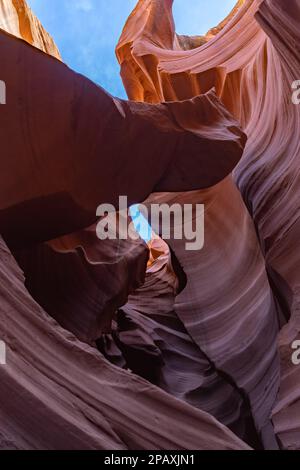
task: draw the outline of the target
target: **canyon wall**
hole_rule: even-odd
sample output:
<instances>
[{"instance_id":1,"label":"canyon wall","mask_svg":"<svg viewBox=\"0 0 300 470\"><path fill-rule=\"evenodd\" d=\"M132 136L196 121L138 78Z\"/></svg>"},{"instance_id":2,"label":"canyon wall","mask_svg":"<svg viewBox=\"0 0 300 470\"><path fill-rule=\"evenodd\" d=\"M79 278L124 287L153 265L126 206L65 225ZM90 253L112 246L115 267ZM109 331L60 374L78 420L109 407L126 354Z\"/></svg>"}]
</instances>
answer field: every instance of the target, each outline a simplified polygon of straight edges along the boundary
<instances>
[{"instance_id":1,"label":"canyon wall","mask_svg":"<svg viewBox=\"0 0 300 470\"><path fill-rule=\"evenodd\" d=\"M159 196L165 200L189 200L206 202L206 247L199 255L198 260L184 252L180 243L174 240L173 247L189 279L187 289L177 298L179 315L194 339L220 369L230 375L258 409L258 419L262 418L261 412L268 414L268 399L275 400L276 378L279 368L275 359L276 329L280 327L279 352L281 359L281 391L273 412L276 433L280 444L289 448L299 448L299 425L296 418L300 395L295 392L299 378L299 369L291 363L291 344L299 338L299 162L300 144L298 140L300 108L292 103L292 83L300 77L299 32L299 2L279 0L249 0L238 2L235 14L215 29L216 35L208 34L203 46L189 50L183 49L177 41L172 14L172 1L141 0L127 22L117 47L122 77L129 96L132 100L155 102L189 99L214 87L218 96L241 124L248 137L244 155L234 172L233 178L204 193ZM234 186L239 188L244 201L244 206ZM244 366L241 367L242 351L246 354ZM272 302L268 283L271 287L276 308ZM274 308L277 312L277 326L273 314ZM256 233L259 241L260 248L255 244ZM252 354L247 353L246 344L251 348ZM258 380L258 389L252 386ZM260 387L267 395L258 391ZM234 360L235 352L239 360Z\"/></svg>"},{"instance_id":2,"label":"canyon wall","mask_svg":"<svg viewBox=\"0 0 300 470\"><path fill-rule=\"evenodd\" d=\"M0 265L1 287L0 297L1 339L7 344L7 364L0 368L0 397L1 401L0 448L29 449L278 449L300 449L299 395L300 369L291 362L293 340L300 339L299 312L299 145L300 108L291 102L291 83L300 77L299 29L300 15L298 0L240 0L231 14L204 37L191 39L176 35L171 0L140 0L127 22L116 50L122 77L130 101L115 98L62 63L56 45L23 0L0 0L0 47L1 77L7 85L7 104L1 108ZM205 245L201 251L187 251L185 240L154 238L148 247L140 238L134 241L100 241L96 236L97 206L102 203L114 204L123 193L132 203L205 204Z\"/></svg>"}]
</instances>

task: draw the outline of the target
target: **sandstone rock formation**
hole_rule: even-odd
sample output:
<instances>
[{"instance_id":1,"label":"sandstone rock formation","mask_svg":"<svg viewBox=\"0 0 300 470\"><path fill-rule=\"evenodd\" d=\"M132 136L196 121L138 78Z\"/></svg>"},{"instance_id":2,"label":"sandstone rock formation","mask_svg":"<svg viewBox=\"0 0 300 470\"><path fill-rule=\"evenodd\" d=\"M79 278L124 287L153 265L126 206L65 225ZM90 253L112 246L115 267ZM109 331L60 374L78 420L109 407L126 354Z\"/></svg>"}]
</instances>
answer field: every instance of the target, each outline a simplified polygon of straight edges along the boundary
<instances>
[{"instance_id":1,"label":"sandstone rock formation","mask_svg":"<svg viewBox=\"0 0 300 470\"><path fill-rule=\"evenodd\" d=\"M60 59L60 54L53 40L46 30L43 27L28 5L25 0L1 0L0 5L0 27L1 29L10 33L15 36L23 39L43 51Z\"/></svg>"},{"instance_id":2,"label":"sandstone rock formation","mask_svg":"<svg viewBox=\"0 0 300 470\"><path fill-rule=\"evenodd\" d=\"M291 83L300 76L299 49L299 2L278 0L248 0L239 3L237 12L228 22L217 29L218 34L202 47L189 51L182 51L176 40L171 10L172 2L140 1L127 23L117 49L124 83L130 98L154 102L186 99L215 87L218 96L241 123L248 137L244 156L235 170L234 176L246 204L243 208L233 182L229 180L204 193L175 196L183 202L188 198L207 202L206 245L197 264L193 256L189 260L176 240L173 247L191 283L178 298L180 317L197 343L221 370L227 372L248 396L256 423L269 445L270 431L265 433L261 425L274 406L279 368L275 359L276 329L289 321L280 333L281 377L281 396L285 388L285 401L282 396L275 408L275 430L281 446L299 448L299 426L295 420L297 413L289 412L287 420L287 408L299 407L299 395L295 391L299 382L299 370L291 364L291 343L300 336L297 324L299 301L299 143L296 136L299 131L299 108L291 103ZM261 359L246 352L245 344L262 354ZM249 213L254 222L260 245L255 248L254 228L249 220ZM275 302L273 308L265 271L265 265ZM242 351L246 353L247 359L241 368ZM277 311L278 322L277 326L272 311ZM248 280L243 288L243 278ZM226 261L219 259L226 254ZM237 318L232 317L236 308ZM239 360L234 361L235 352ZM159 20L161 27L156 27Z\"/></svg>"},{"instance_id":3,"label":"sandstone rock formation","mask_svg":"<svg viewBox=\"0 0 300 470\"><path fill-rule=\"evenodd\" d=\"M0 240L0 339L7 344L7 365L0 368L0 397L1 401L0 448L53 449L300 449L300 368L291 363L291 342L300 337L299 314L299 144L300 108L291 103L291 83L300 77L299 27L300 13L298 0L240 0L231 15L204 37L190 39L176 35L172 12L172 0L140 0L125 26L117 48L123 81L131 102L115 98L62 63L55 44L23 0L0 0L0 41L1 79L7 84L7 104L1 107ZM186 240L177 240L174 234L168 244L155 235L149 247L141 240L99 241L96 236L96 207L103 202L115 204L120 195L127 195L129 203L205 204L205 247L199 252L186 251Z\"/></svg>"},{"instance_id":4,"label":"sandstone rock formation","mask_svg":"<svg viewBox=\"0 0 300 470\"><path fill-rule=\"evenodd\" d=\"M119 195L127 195L129 203L141 202L154 190L194 189L199 186L204 187L217 183L231 172L241 157L246 138L235 121L212 92L178 104L170 103L154 105L122 101L109 95L102 89L60 62L19 40L1 32L1 42L3 54L1 69L2 79L7 85L8 104L5 109L5 121L0 130L0 139L7 157L3 164L1 191L0 195L1 203L0 223L1 233L14 245L43 241L84 228L95 222L97 206L102 203L117 203ZM139 176L144 169L144 159L149 162L147 169L147 179L143 182ZM181 113L189 118L182 123ZM18 67L22 78L15 74ZM24 132L18 132L20 125L24 128ZM31 219L32 223L29 227L25 222ZM187 161L182 151L190 156ZM190 171L195 166L200 170ZM18 167L18 178L14 172Z\"/></svg>"}]
</instances>

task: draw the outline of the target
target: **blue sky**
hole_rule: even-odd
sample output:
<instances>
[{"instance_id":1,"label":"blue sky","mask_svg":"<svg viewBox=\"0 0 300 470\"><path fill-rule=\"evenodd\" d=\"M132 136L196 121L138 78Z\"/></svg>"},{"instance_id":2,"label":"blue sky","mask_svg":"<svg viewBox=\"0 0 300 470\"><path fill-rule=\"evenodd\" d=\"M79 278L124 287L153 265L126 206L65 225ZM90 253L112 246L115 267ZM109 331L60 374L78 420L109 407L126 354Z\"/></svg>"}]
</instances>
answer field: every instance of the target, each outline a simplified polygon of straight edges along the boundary
<instances>
[{"instance_id":1,"label":"blue sky","mask_svg":"<svg viewBox=\"0 0 300 470\"><path fill-rule=\"evenodd\" d=\"M85 75L102 86L114 95L125 98L126 96L119 74L119 69L114 50L126 19L136 4L138 0L26 0L55 40L65 62L73 69ZM205 33L210 27L214 26L228 14L235 4L237 0L174 0L174 11L177 33L192 35Z\"/></svg>"}]
</instances>

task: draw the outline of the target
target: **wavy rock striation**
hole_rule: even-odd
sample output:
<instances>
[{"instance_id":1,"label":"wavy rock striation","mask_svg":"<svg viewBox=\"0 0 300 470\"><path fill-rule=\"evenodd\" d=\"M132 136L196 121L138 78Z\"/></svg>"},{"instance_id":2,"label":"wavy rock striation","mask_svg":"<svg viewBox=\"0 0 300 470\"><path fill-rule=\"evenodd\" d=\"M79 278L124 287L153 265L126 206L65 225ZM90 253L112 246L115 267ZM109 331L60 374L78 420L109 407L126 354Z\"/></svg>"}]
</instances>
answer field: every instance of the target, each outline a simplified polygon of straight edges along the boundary
<instances>
[{"instance_id":1,"label":"wavy rock striation","mask_svg":"<svg viewBox=\"0 0 300 470\"><path fill-rule=\"evenodd\" d=\"M58 61L2 31L0 50L3 78L8 86L9 99L1 131L6 158L1 160L3 189L1 196L0 229L25 272L28 289L47 310L46 314L24 287L22 274L5 245L1 240L1 311L2 337L7 346L7 366L1 369L1 398L5 406L1 414L1 448L60 449L131 449L150 448L173 449L203 448L244 449L249 448L225 427L208 414L172 397L126 370L122 371L110 365L93 345L93 339L106 330L119 305L126 303L127 294L143 282L148 256L147 248L142 242L118 244L118 257L114 244L95 243L95 227L85 228L96 219L97 205L101 202L115 202L119 194L128 194L131 202L143 200L156 186L170 189L195 187L202 178L201 186L206 186L224 178L230 172L242 155L245 137L234 120L213 93L181 104L190 116L189 121L202 120L203 128L192 132L177 122L178 106L137 104L114 99L88 80L74 73ZM23 1L18 12L12 2L2 2L3 26L11 33L56 56L55 49L45 49L43 40L37 43L39 24ZM182 148L186 148L192 159L203 166L205 174L188 175L182 163ZM147 182L138 180L144 166L142 155L149 160ZM223 164L218 153L221 144L228 159ZM216 172L211 162L220 159L220 171ZM17 80L18 73L24 77L23 83ZM26 132L19 134L20 123ZM52 317L57 319L65 329L61 328ZM206 160L211 169L206 172ZM214 140L216 131L220 141ZM78 228L83 231L71 233Z\"/></svg>"},{"instance_id":2,"label":"wavy rock striation","mask_svg":"<svg viewBox=\"0 0 300 470\"><path fill-rule=\"evenodd\" d=\"M299 337L299 161L300 145L298 141L300 108L291 103L291 83L300 77L299 30L300 13L298 0L248 0L238 3L235 13L216 29L216 35L208 34L203 46L187 50L187 43L182 48L176 39L171 9L173 1L141 0L127 22L117 48L123 80L130 99L153 102L188 99L215 87L218 96L241 123L248 137L245 153L233 174L249 211L243 205L231 179L204 193L159 197L164 200L188 200L206 202L206 247L196 260L186 254L179 243L174 241L172 246L184 269L188 279L187 289L178 297L178 314L197 343L221 370L226 372L248 396L257 428L261 433L266 446L272 446L267 420L276 398L279 368L275 350L278 326L289 322L280 333L279 352L281 356L281 390L274 414L275 430L281 446L288 448L299 448L299 425L296 411L299 406L299 369L291 364L291 343ZM269 288L267 275L274 295L274 301ZM256 240L255 231L258 235L260 250ZM249 213L255 223L250 222Z\"/></svg>"},{"instance_id":3,"label":"wavy rock striation","mask_svg":"<svg viewBox=\"0 0 300 470\"><path fill-rule=\"evenodd\" d=\"M1 402L0 449L225 449L274 448L300 449L299 396L300 369L291 363L291 343L299 337L299 145L300 108L291 103L291 83L300 77L299 29L300 13L297 0L240 0L231 14L204 37L189 38L176 35L172 12L172 0L140 0L125 26L117 48L123 81L131 102L118 99L61 63L56 46L23 0L0 0L0 44L1 78L7 85L7 106L1 107L0 214L0 314L1 326L0 337L7 345L7 365L0 368L0 396ZM156 235L148 248L142 240L99 241L96 237L96 209L100 203L116 204L120 195L128 195L128 203L205 204L205 245L201 251L187 251L186 240L177 240L174 232L167 244ZM195 223L200 214L192 213Z\"/></svg>"},{"instance_id":4,"label":"wavy rock striation","mask_svg":"<svg viewBox=\"0 0 300 470\"><path fill-rule=\"evenodd\" d=\"M45 52L54 56L60 59L60 54L52 38L43 27L28 5L26 0L0 0L0 28L24 40Z\"/></svg>"},{"instance_id":5,"label":"wavy rock striation","mask_svg":"<svg viewBox=\"0 0 300 470\"><path fill-rule=\"evenodd\" d=\"M155 189L195 189L198 185L205 187L218 182L230 173L241 157L245 141L245 136L234 119L212 93L181 103L151 105L124 101L114 98L84 77L72 71L65 65L23 42L0 31L2 56L1 75L7 86L9 104L5 109L5 118L0 130L0 138L7 158L3 162L1 189L0 229L5 238L17 246L47 240L85 228L95 222L97 206L102 203L113 203L117 205L119 195L127 195L129 204L142 201ZM143 171L145 158L148 163L146 180L142 181L139 176ZM180 108L188 118L182 123ZM24 78L20 82L16 68ZM184 151L189 155L189 159L184 158ZM190 172L194 166L200 170ZM221 158L220 148L226 159ZM31 219L31 226L25 223ZM197 128L198 120L202 124ZM20 126L24 131L19 133Z\"/></svg>"},{"instance_id":6,"label":"wavy rock striation","mask_svg":"<svg viewBox=\"0 0 300 470\"><path fill-rule=\"evenodd\" d=\"M1 334L7 345L7 366L1 367L0 396L4 405L1 409L0 435L6 436L0 441L2 448L33 449L112 449L117 450L150 448L185 449L201 448L246 449L245 445L228 430L209 415L179 401L127 371L121 371L110 364L93 348L79 341L71 333L63 329L36 304L25 289L23 276L4 243L0 240L0 260L1 296L0 319L2 327Z\"/></svg>"}]
</instances>

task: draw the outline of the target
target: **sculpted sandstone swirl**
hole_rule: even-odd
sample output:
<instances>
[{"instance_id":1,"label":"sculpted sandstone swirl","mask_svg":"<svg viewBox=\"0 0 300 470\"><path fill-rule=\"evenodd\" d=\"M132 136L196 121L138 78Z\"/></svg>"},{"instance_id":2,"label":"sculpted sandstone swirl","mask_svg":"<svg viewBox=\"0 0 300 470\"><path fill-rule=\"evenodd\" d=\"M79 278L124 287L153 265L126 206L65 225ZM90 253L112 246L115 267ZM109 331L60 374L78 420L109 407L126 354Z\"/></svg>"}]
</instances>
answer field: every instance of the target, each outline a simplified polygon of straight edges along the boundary
<instances>
[{"instance_id":1,"label":"sculpted sandstone swirl","mask_svg":"<svg viewBox=\"0 0 300 470\"><path fill-rule=\"evenodd\" d=\"M177 298L178 306L176 310L192 336L209 357L243 389L249 398L256 424L267 447L275 445L267 420L273 407L275 430L280 443L285 448L300 448L298 415L299 401L299 369L291 364L291 342L299 337L299 152L300 107L291 103L291 83L300 77L299 30L299 0L246 0L238 3L236 13L216 29L216 35L209 33L200 47L187 50L187 40L182 48L175 35L171 8L173 1L140 0L125 27L117 47L123 81L131 99L153 102L187 99L214 88L225 105L241 123L248 137L245 153L233 175L240 189L248 210L254 221L260 244L262 256L259 251L253 226L231 180L221 183L207 193L191 194L189 199L207 201L206 226L206 247L197 259L187 255L176 240L172 246L188 277L187 289ZM289 321L279 334L279 352L281 356L281 386L278 404L274 406L277 393L279 366L276 358L277 335L276 310L280 326ZM275 299L273 303L265 272L265 265ZM177 194L176 199L183 203L187 195ZM173 196L163 195L159 199L174 200Z\"/></svg>"},{"instance_id":2,"label":"sculpted sandstone swirl","mask_svg":"<svg viewBox=\"0 0 300 470\"><path fill-rule=\"evenodd\" d=\"M44 52L58 56L56 49L24 1L14 2L1 0L1 26L9 32L0 31L0 50L1 70L8 89L8 104L1 109L0 139L3 143L1 163L0 230L26 272L26 282L32 292L38 286L37 298L49 309L47 313L36 303L25 288L22 273L2 240L0 244L1 303L0 308L1 336L7 345L7 365L0 369L0 399L6 405L1 408L0 448L36 449L248 449L247 445L209 414L172 397L141 378L113 366L94 348L76 338L70 331L74 331L80 339L91 342L97 334L99 314L108 313L108 318L114 314L113 310L142 279L141 266L145 265L147 250L139 241L135 251L128 245L121 250L123 260L116 258L115 250L106 244L95 244L93 228L87 228L95 219L96 207L102 202L114 202L121 193L129 194L130 202L141 201L155 188L172 189L191 189L216 183L230 173L242 155L245 137L234 120L213 93L182 103L182 108L189 116L187 129L181 121L178 105L133 103L116 99ZM187 174L183 165L184 149L201 170ZM132 272L120 281L126 263L131 262ZM116 277L111 276L110 298L107 294L108 273L115 269ZM82 304L78 306L73 319L74 293ZM63 329L50 317L49 312L70 330ZM67 284L68 287L60 299L57 290ZM194 120L202 121L202 128L195 128ZM219 150L222 145L226 160L220 158ZM140 180L147 161L147 176ZM46 274L53 285L43 284ZM38 46L44 53L30 46ZM45 240L50 241L45 245L39 243ZM64 235L62 239L50 240Z\"/></svg>"},{"instance_id":3,"label":"sculpted sandstone swirl","mask_svg":"<svg viewBox=\"0 0 300 470\"><path fill-rule=\"evenodd\" d=\"M47 240L88 226L95 222L97 206L102 203L117 203L119 195L128 195L129 204L142 201L156 188L171 190L195 189L198 185L205 187L217 183L230 173L241 157L246 138L234 120L212 92L180 104L159 104L155 105L123 101L113 97L84 77L74 72L59 61L1 31L1 75L7 86L7 104L3 110L0 138L6 159L1 162L3 180L0 187L0 231L11 243L16 245ZM188 121L181 122L179 107L188 115ZM139 176L143 171L147 160L147 177L143 181ZM199 120L201 124L198 129L194 122ZM184 156L185 150L190 157L186 160ZM31 219L30 228L25 222ZM225 158L221 158L220 148ZM195 166L194 172L188 171Z\"/></svg>"},{"instance_id":4,"label":"sculpted sandstone swirl","mask_svg":"<svg viewBox=\"0 0 300 470\"><path fill-rule=\"evenodd\" d=\"M291 103L291 82L300 77L298 0L240 0L228 18L202 38L177 37L172 16L172 0L140 0L125 26L117 50L121 73L130 101L119 100L61 63L57 48L23 0L0 0L0 47L1 79L7 83L7 105L1 107L0 231L25 274L25 279L5 243L0 239L0 301L1 340L6 341L8 365L0 368L0 400L6 405L1 409L0 448L60 449L249 449L248 445L267 448L299 448L299 369L291 365L290 343L299 336L299 109ZM170 240L170 249L159 240L145 274L148 252L144 242L98 242L95 235L96 207L101 203L116 203L120 194L127 194L130 202L206 203L205 247L201 252L187 253L184 240ZM248 143L238 123L242 125L248 137Z\"/></svg>"},{"instance_id":5,"label":"sculpted sandstone swirl","mask_svg":"<svg viewBox=\"0 0 300 470\"><path fill-rule=\"evenodd\" d=\"M60 327L30 296L25 288L23 275L4 243L0 239L0 311L1 335L7 346L7 366L0 368L0 397L3 404L1 408L0 437L1 448L34 449L67 449L92 450L98 449L117 450L153 448L162 449L248 449L246 445L208 414L194 408L176 399L129 372L120 370L109 363L93 348L75 338L72 334Z\"/></svg>"},{"instance_id":6,"label":"sculpted sandstone swirl","mask_svg":"<svg viewBox=\"0 0 300 470\"><path fill-rule=\"evenodd\" d=\"M37 17L35 16L25 0L0 0L0 28L16 36L21 38L45 52L59 59L60 59L60 54L52 38L43 27Z\"/></svg>"}]
</instances>

